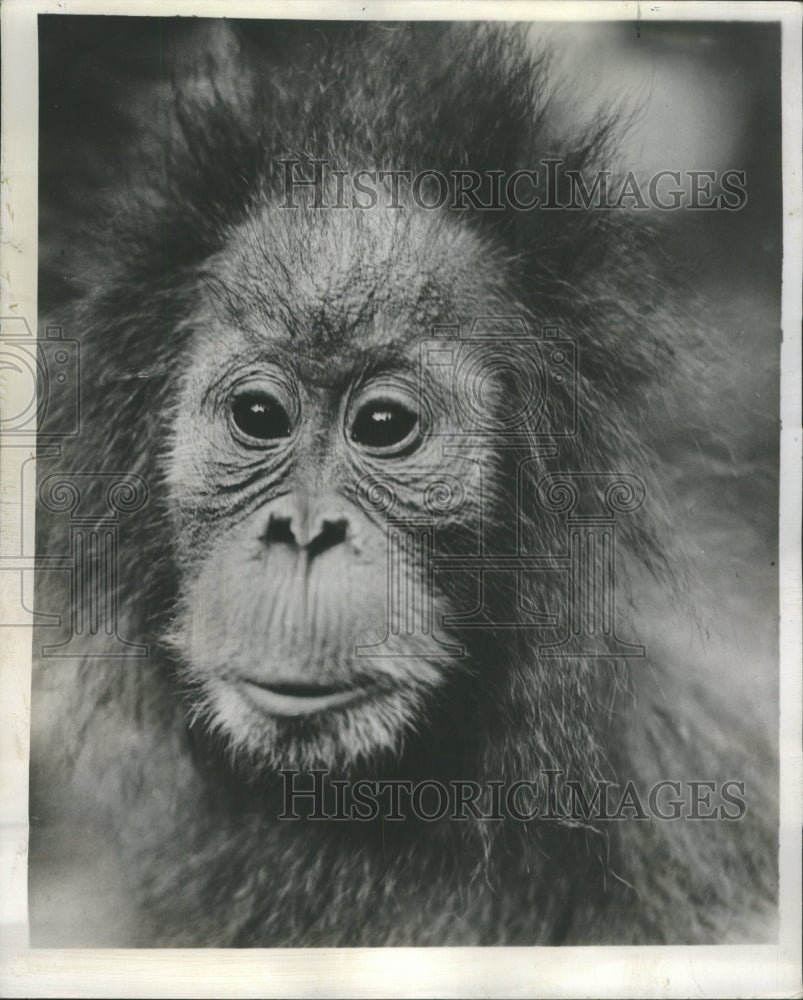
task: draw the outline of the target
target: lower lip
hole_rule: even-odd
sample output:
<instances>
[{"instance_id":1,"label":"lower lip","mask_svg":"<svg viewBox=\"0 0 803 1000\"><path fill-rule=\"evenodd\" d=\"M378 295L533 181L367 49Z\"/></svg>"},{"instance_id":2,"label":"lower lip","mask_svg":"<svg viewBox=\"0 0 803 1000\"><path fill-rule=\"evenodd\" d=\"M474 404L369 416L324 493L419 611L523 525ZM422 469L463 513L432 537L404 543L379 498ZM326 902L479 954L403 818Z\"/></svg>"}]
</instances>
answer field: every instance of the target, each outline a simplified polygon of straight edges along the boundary
<instances>
[{"instance_id":1,"label":"lower lip","mask_svg":"<svg viewBox=\"0 0 803 1000\"><path fill-rule=\"evenodd\" d=\"M354 688L317 695L304 696L284 694L251 681L245 681L245 692L250 701L258 708L273 715L288 716L306 715L341 707L355 701L367 693L365 688Z\"/></svg>"}]
</instances>

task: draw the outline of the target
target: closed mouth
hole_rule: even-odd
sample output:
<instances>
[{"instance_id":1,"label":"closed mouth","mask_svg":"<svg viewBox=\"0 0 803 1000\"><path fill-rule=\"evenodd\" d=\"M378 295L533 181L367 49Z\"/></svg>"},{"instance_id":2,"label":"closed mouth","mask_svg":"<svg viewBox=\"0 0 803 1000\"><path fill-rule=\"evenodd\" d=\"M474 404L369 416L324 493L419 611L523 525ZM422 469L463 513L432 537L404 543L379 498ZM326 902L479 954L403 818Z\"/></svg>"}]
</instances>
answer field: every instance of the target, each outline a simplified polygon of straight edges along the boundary
<instances>
[{"instance_id":1,"label":"closed mouth","mask_svg":"<svg viewBox=\"0 0 803 1000\"><path fill-rule=\"evenodd\" d=\"M246 695L255 706L272 714L288 716L303 715L323 711L348 704L367 693L366 686L352 687L341 685L322 685L291 683L281 683L269 684L259 681L243 678Z\"/></svg>"}]
</instances>

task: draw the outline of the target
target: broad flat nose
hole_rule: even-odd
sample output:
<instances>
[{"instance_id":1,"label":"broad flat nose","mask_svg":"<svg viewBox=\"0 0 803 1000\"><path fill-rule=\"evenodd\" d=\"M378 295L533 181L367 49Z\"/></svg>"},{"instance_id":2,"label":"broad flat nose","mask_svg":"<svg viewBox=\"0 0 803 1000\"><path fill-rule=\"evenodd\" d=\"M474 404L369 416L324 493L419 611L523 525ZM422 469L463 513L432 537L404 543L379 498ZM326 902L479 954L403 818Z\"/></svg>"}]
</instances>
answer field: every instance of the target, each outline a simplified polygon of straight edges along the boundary
<instances>
[{"instance_id":1,"label":"broad flat nose","mask_svg":"<svg viewBox=\"0 0 803 1000\"><path fill-rule=\"evenodd\" d=\"M349 536L349 519L333 504L312 504L300 502L294 498L284 498L282 502L270 513L264 540L267 545L280 544L290 545L304 550L311 557L345 542Z\"/></svg>"}]
</instances>

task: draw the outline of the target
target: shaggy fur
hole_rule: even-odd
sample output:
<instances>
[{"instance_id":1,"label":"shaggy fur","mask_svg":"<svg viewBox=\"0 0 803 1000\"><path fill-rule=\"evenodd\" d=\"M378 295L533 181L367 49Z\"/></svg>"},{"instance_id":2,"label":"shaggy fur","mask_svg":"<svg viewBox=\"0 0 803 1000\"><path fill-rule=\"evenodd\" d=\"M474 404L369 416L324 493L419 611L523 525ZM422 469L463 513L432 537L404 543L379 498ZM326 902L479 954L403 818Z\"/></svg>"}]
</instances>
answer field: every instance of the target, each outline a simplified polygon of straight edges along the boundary
<instances>
[{"instance_id":1,"label":"shaggy fur","mask_svg":"<svg viewBox=\"0 0 803 1000\"><path fill-rule=\"evenodd\" d=\"M606 118L584 136L561 137L551 110L544 60L531 55L519 32L479 27L332 25L315 33L257 26L241 34L213 27L194 66L182 70L167 118L143 148L133 184L98 211L93 246L84 250L89 284L73 307L69 327L85 352L82 436L59 468L135 472L151 486L150 504L123 524L120 634L152 646L148 660L41 661L35 684L32 788L41 833L34 836L32 867L48 856L48 837L70 846L55 908L82 905L65 934L73 944L245 946L700 943L755 939L769 933L776 878L771 755L720 691L704 689L671 663L552 662L536 653L554 630L477 630L470 638L470 659L457 670L409 677L409 696L366 717L304 733L281 725L240 738L221 723L198 673L188 618L201 555L255 507L253 495L224 527L217 494L187 493L183 476L196 440L179 438L184 399L232 345L215 345L214 324L222 316L247 332L271 319L290 331L299 350L344 356L361 345L361 324L392 305L420 325L397 336L396 348L413 356L434 317L469 322L480 311L522 316L532 331L555 324L579 345L580 432L552 460L531 452L531 484L555 470L636 472L648 485L645 509L620 519L627 562L642 561L676 599L684 587L668 504L660 500L658 400L693 397L695 372L717 349L669 300L646 233L625 212L433 212L419 225L411 206L392 222L309 209L282 214L283 158L327 158L339 169L513 170L559 154L570 168L591 170L613 147L616 121ZM481 821L332 823L275 820L283 805L275 768L315 763L360 776L514 781L556 766L574 780L633 781L640 791L663 779L745 780L750 808L739 822L486 823ZM495 458L493 535L503 550L515 513L516 471L504 453ZM560 554L565 523L533 506L524 512L524 551ZM562 575L542 572L530 584L533 607L566 611ZM41 551L63 548L65 521L43 510L37 517ZM63 579L40 580L40 604L67 600ZM443 534L450 552L465 551L459 518ZM198 645L207 650L226 608L216 608ZM447 608L468 606L447 583L438 598ZM50 944L45 918L34 938ZM510 596L500 589L491 596L503 609Z\"/></svg>"}]
</instances>

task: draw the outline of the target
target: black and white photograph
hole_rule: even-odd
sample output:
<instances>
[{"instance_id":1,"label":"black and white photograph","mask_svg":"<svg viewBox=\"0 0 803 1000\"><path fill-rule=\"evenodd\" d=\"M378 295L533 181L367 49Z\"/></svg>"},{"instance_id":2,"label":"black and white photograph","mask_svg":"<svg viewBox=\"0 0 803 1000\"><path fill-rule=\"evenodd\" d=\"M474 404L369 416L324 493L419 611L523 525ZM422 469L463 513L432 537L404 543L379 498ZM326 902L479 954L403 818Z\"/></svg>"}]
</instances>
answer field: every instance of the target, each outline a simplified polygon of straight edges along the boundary
<instances>
[{"instance_id":1,"label":"black and white photograph","mask_svg":"<svg viewBox=\"0 0 803 1000\"><path fill-rule=\"evenodd\" d=\"M575 964L571 977L500 979L500 995L688 995L678 983L593 979L612 947L729 946L730 979L700 978L695 995L792 996L799 987L800 877L800 8L781 3L741 18L735 4L687 4L688 14L600 2L555 20L553 4L375 6L220 6L112 4L42 5L24 23L35 54L30 121L30 202L9 182L15 213L28 205L31 242L15 238L15 214L5 207L3 258L28 269L25 297L4 269L1 337L3 494L2 617L7 715L25 736L2 741L21 792L8 800L2 834L26 858L9 875L27 958L4 963L4 995L56 995L58 977L24 992L37 955L125 954L127 963L168 948L184 970L211 951L247 962L342 949L341 992L350 954L447 956L429 995L490 995L494 980L447 974L457 952L480 964L516 951ZM209 995L356 995L280 985L266 973L253 994L221 981ZM152 995L123 974L112 995ZM389 981L377 995L428 995Z\"/></svg>"}]
</instances>

